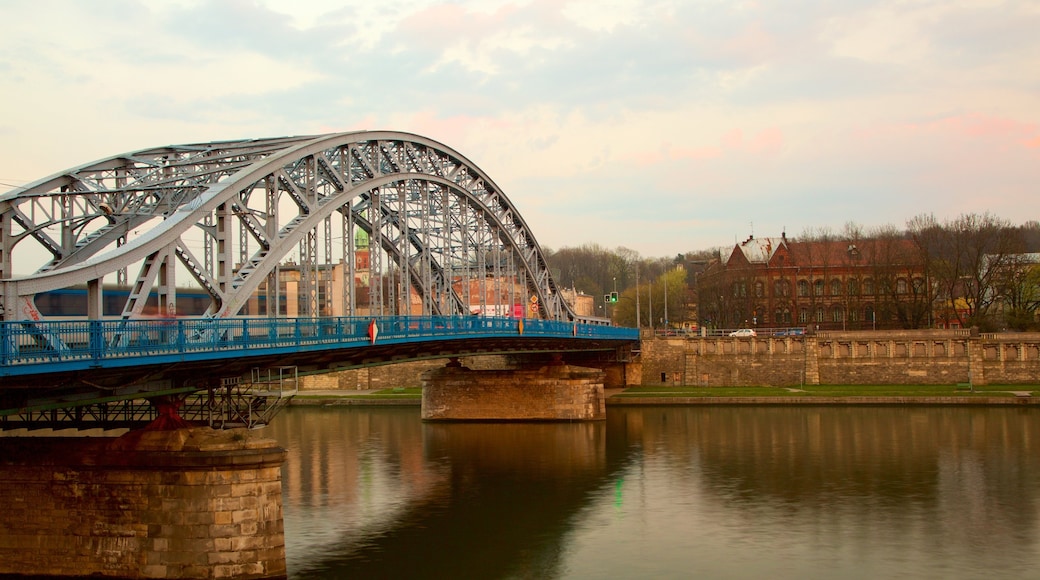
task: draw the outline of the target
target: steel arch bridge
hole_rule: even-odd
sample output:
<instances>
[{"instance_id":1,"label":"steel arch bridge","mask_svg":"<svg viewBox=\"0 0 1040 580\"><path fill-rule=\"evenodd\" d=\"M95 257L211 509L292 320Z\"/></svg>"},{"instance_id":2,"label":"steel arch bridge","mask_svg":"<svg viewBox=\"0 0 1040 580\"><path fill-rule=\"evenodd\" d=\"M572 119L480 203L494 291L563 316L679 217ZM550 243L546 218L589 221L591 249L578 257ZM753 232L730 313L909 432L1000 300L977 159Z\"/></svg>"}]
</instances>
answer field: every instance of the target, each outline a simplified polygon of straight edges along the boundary
<instances>
[{"instance_id":1,"label":"steel arch bridge","mask_svg":"<svg viewBox=\"0 0 1040 580\"><path fill-rule=\"evenodd\" d=\"M638 341L638 330L607 327L606 320L575 316L553 280L537 242L515 207L483 171L453 149L418 135L388 131L358 132L168 146L118 155L61 172L0 196L0 425L57 424L83 418L142 417L141 405L129 402L143 397L163 406L163 396L182 401L192 393L206 391L198 412L239 418L269 396L230 389L262 367L304 369L315 372L411 360L498 353L525 356L568 353L584 360L608 362L627 356ZM177 296L189 295L197 310L185 313Z\"/></svg>"},{"instance_id":2,"label":"steel arch bridge","mask_svg":"<svg viewBox=\"0 0 1040 580\"><path fill-rule=\"evenodd\" d=\"M42 179L0 197L0 303L5 321L31 323L44 319L35 297L61 289L85 289L87 319L103 319L105 287L129 287L117 316L125 320L177 316L178 283L186 277L208 297L205 317L217 319L241 316L459 315L524 305L526 317L562 321L577 320L555 284L533 234L512 203L483 171L455 150L419 135L388 131L363 131L322 135L214 142L144 149L90 163ZM15 275L16 268L25 265L32 265L30 275Z\"/></svg>"}]
</instances>

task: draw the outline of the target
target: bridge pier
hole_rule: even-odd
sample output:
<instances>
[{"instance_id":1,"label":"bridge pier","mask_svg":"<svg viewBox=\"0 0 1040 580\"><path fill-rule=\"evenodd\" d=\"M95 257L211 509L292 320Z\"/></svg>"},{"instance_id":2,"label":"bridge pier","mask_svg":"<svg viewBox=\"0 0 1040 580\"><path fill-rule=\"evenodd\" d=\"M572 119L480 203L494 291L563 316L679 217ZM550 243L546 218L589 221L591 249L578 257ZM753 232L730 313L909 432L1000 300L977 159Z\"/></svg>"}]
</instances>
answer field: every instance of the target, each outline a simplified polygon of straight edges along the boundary
<instances>
[{"instance_id":1,"label":"bridge pier","mask_svg":"<svg viewBox=\"0 0 1040 580\"><path fill-rule=\"evenodd\" d=\"M606 411L603 384L605 373L601 370L566 365L558 361L536 369L500 370L474 370L463 366L453 358L446 366L424 373L421 417L425 421L590 421L606 420Z\"/></svg>"},{"instance_id":2,"label":"bridge pier","mask_svg":"<svg viewBox=\"0 0 1040 580\"><path fill-rule=\"evenodd\" d=\"M132 431L119 438L0 438L0 575L63 577L102 576L125 578L282 578L286 576L281 495L281 467L286 454L274 441L255 438L247 431L215 431L208 428Z\"/></svg>"}]
</instances>

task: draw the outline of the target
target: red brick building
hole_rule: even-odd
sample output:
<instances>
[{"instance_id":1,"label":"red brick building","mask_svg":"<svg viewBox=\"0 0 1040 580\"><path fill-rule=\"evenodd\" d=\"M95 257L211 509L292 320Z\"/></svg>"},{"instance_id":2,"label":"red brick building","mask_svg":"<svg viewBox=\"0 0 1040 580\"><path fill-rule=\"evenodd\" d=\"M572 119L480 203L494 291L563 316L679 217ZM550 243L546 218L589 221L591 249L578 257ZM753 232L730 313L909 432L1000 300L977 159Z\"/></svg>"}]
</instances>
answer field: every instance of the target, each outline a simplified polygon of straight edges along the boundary
<instances>
[{"instance_id":1,"label":"red brick building","mask_svg":"<svg viewBox=\"0 0 1040 580\"><path fill-rule=\"evenodd\" d=\"M910 239L894 237L881 239L794 241L783 235L778 238L749 238L708 266L698 279L699 313L701 324L709 328L753 328L762 329L795 328L856 330L878 328L922 328L930 326L932 297L921 252Z\"/></svg>"}]
</instances>

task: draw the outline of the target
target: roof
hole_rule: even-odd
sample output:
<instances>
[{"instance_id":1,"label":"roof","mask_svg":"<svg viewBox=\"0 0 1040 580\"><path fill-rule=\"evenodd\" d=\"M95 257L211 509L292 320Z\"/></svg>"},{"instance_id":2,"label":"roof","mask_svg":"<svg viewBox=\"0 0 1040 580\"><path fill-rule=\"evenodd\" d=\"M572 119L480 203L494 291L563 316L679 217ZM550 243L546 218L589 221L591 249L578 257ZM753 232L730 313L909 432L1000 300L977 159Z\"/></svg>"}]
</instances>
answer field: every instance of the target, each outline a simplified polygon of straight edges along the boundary
<instances>
[{"instance_id":1,"label":"roof","mask_svg":"<svg viewBox=\"0 0 1040 580\"><path fill-rule=\"evenodd\" d=\"M849 264L887 263L892 265L901 264L918 263L920 260L918 251L912 240L900 238L882 240L876 239L865 239L854 242L846 240L821 240L801 242L789 242L792 264L814 266L835 266Z\"/></svg>"},{"instance_id":2,"label":"roof","mask_svg":"<svg viewBox=\"0 0 1040 580\"><path fill-rule=\"evenodd\" d=\"M742 253L743 257L750 263L768 263L778 249L787 243L785 238L765 238L757 239L752 236L734 248L734 253L738 251Z\"/></svg>"}]
</instances>

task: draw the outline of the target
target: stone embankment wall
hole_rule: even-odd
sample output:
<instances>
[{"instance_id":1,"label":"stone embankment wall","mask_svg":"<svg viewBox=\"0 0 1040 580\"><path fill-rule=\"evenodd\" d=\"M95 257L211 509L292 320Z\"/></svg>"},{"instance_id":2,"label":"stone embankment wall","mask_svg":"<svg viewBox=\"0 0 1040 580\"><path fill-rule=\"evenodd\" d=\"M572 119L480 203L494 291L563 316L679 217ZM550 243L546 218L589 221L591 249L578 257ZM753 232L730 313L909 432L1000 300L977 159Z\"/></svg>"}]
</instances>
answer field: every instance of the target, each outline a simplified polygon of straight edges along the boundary
<instances>
[{"instance_id":1,"label":"stone embankment wall","mask_svg":"<svg viewBox=\"0 0 1040 580\"><path fill-rule=\"evenodd\" d=\"M734 386L788 386L804 384L941 384L973 383L977 385L994 384L1040 384L1040 333L973 334L969 331L924 331L826 332L815 335L792 337L726 337L644 338L641 353L643 385Z\"/></svg>"}]
</instances>

